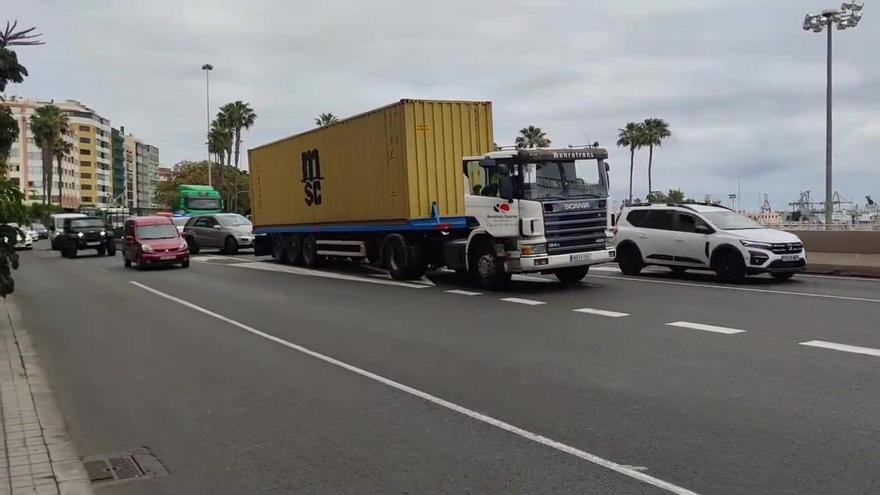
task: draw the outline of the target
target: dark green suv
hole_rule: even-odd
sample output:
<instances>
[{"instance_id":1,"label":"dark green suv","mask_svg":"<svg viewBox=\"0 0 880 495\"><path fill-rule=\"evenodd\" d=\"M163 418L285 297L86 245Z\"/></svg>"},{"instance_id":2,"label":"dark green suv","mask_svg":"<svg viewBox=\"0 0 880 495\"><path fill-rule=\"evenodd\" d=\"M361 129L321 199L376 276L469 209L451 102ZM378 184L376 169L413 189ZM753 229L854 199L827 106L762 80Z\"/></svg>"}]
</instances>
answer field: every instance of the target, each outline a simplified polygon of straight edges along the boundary
<instances>
[{"instance_id":1,"label":"dark green suv","mask_svg":"<svg viewBox=\"0 0 880 495\"><path fill-rule=\"evenodd\" d=\"M77 256L78 251L95 249L99 255L116 256L116 245L112 230L107 228L102 219L94 217L66 218L63 223L63 229L55 239L55 244L64 257L72 258Z\"/></svg>"}]
</instances>

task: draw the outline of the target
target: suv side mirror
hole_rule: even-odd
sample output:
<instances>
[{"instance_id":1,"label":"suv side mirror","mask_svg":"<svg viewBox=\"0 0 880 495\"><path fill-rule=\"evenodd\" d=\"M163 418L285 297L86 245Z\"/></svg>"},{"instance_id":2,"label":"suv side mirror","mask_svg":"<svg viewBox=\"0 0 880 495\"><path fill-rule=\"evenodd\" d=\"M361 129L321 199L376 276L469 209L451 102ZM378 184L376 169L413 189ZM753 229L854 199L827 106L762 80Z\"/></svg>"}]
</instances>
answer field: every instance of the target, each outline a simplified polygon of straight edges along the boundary
<instances>
[{"instance_id":1,"label":"suv side mirror","mask_svg":"<svg viewBox=\"0 0 880 495\"><path fill-rule=\"evenodd\" d=\"M215 224L213 227L213 229L217 230L221 230L221 228L222 228L220 224Z\"/></svg>"},{"instance_id":2,"label":"suv side mirror","mask_svg":"<svg viewBox=\"0 0 880 495\"><path fill-rule=\"evenodd\" d=\"M708 226L701 224L694 226L694 231L695 233L707 235L712 233L711 229Z\"/></svg>"},{"instance_id":3,"label":"suv side mirror","mask_svg":"<svg viewBox=\"0 0 880 495\"><path fill-rule=\"evenodd\" d=\"M510 201L514 200L514 190L513 179L508 175L504 175L499 178L499 196L503 199Z\"/></svg>"}]
</instances>

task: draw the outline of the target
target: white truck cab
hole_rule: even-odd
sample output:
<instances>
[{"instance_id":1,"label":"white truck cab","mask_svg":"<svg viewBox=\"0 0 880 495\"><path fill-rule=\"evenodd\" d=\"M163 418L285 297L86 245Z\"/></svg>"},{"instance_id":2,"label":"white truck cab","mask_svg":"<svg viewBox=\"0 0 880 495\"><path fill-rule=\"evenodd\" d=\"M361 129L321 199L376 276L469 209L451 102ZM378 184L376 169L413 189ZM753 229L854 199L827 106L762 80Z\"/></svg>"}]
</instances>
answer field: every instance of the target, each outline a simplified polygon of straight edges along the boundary
<instances>
[{"instance_id":1,"label":"white truck cab","mask_svg":"<svg viewBox=\"0 0 880 495\"><path fill-rule=\"evenodd\" d=\"M555 274L561 282L576 282L586 276L591 265L614 261L615 253L610 229L608 168L605 161L609 153L603 148L590 147L571 149L523 149L498 151L464 158L466 215L479 223L470 233L467 252L471 252L479 239L494 244L496 257L503 260L504 274L537 272ZM480 262L479 257L467 255L468 263Z\"/></svg>"}]
</instances>

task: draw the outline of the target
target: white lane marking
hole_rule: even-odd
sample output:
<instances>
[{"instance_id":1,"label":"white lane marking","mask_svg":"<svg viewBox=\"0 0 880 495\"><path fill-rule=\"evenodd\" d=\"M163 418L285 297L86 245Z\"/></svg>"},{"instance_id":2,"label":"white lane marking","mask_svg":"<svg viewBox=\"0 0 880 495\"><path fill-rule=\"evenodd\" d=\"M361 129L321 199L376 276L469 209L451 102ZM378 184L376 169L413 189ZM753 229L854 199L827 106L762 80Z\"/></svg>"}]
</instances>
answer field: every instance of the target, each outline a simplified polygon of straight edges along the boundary
<instances>
[{"instance_id":1,"label":"white lane marking","mask_svg":"<svg viewBox=\"0 0 880 495\"><path fill-rule=\"evenodd\" d=\"M682 282L629 277L624 276L587 275L590 277L604 279L621 280L635 282L661 284L725 290L774 294L842 300L875 303L880 303L880 299L865 298L861 297L835 295L773 290L742 287L736 287L717 285Z\"/></svg>"},{"instance_id":2,"label":"white lane marking","mask_svg":"<svg viewBox=\"0 0 880 495\"><path fill-rule=\"evenodd\" d=\"M364 282L383 285L423 289L431 286L421 283L402 282L377 278L357 276L311 269L302 268L272 263L261 263L245 262L243 263L233 263L221 265L225 266L277 272L316 277L328 278L342 280Z\"/></svg>"},{"instance_id":3,"label":"white lane marking","mask_svg":"<svg viewBox=\"0 0 880 495\"><path fill-rule=\"evenodd\" d=\"M579 309L575 309L572 311L576 312L595 315L609 317L613 318L617 318L629 316L629 313L626 313L611 311L589 308L581 308Z\"/></svg>"},{"instance_id":4,"label":"white lane marking","mask_svg":"<svg viewBox=\"0 0 880 495\"><path fill-rule=\"evenodd\" d=\"M455 289L453 290L446 290L445 292L447 293L460 295L467 296L473 296L482 295L482 293L480 292L471 291Z\"/></svg>"},{"instance_id":5,"label":"white lane marking","mask_svg":"<svg viewBox=\"0 0 880 495\"><path fill-rule=\"evenodd\" d=\"M817 340L799 343L799 345L830 349L834 350L868 355L880 357L880 349L843 344Z\"/></svg>"},{"instance_id":6,"label":"white lane marking","mask_svg":"<svg viewBox=\"0 0 880 495\"><path fill-rule=\"evenodd\" d=\"M518 298L501 298L502 301L520 304L529 305L533 306L546 304L546 302L534 300Z\"/></svg>"},{"instance_id":7,"label":"white lane marking","mask_svg":"<svg viewBox=\"0 0 880 495\"><path fill-rule=\"evenodd\" d=\"M241 329L254 335L294 350L416 397L531 441L573 456L631 478L667 491L676 495L698 495L698 493L641 472L642 467L631 467L608 460L598 456L529 431L481 413L387 378L267 333L261 331L192 303L131 280L131 284L156 295Z\"/></svg>"},{"instance_id":8,"label":"white lane marking","mask_svg":"<svg viewBox=\"0 0 880 495\"><path fill-rule=\"evenodd\" d=\"M665 325L669 326L693 329L718 333L727 334L745 333L745 330L702 324L683 321L679 321L677 322L668 323Z\"/></svg>"}]
</instances>

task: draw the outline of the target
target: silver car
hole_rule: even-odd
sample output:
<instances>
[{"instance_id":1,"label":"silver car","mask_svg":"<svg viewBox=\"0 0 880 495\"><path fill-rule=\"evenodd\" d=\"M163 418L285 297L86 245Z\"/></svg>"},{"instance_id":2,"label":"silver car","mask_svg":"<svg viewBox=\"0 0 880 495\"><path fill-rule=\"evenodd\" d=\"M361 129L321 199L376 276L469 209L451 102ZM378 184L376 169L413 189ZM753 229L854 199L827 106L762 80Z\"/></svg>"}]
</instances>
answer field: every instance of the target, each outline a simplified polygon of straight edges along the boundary
<instances>
[{"instance_id":1,"label":"silver car","mask_svg":"<svg viewBox=\"0 0 880 495\"><path fill-rule=\"evenodd\" d=\"M213 214L196 216L189 219L183 227L183 235L189 246L191 254L197 254L202 248L217 248L228 254L236 254L240 248L253 248L252 223L246 218L236 213L219 213Z\"/></svg>"}]
</instances>

